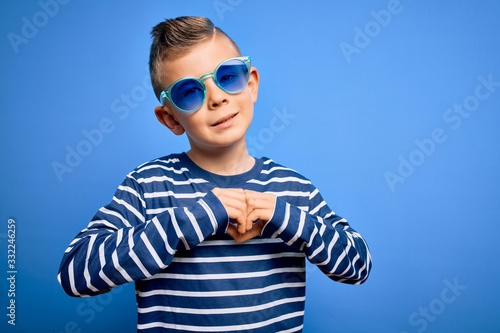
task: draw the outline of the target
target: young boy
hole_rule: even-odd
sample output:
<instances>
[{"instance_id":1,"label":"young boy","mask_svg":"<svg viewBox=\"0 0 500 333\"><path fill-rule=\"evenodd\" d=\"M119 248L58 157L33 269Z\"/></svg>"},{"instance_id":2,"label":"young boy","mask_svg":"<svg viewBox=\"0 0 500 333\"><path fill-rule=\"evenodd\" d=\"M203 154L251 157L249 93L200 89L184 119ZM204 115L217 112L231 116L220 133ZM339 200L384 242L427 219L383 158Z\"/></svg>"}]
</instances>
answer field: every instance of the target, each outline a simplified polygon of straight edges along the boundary
<instances>
[{"instance_id":1,"label":"young boy","mask_svg":"<svg viewBox=\"0 0 500 333\"><path fill-rule=\"evenodd\" d=\"M110 204L101 208L87 227L78 234L65 251L58 278L66 293L72 296L96 295L110 290L115 286L134 281L136 286L138 314L138 332L302 332L305 296L305 257L333 280L353 284L361 284L367 279L371 266L369 250L363 238L329 208L316 188L303 176L266 158L254 158L247 152L245 136L252 120L254 104L257 100L259 77L257 69L251 66L250 58L242 56L237 45L208 19L197 17L180 17L162 22L152 29L153 40L150 57L150 70L154 91L162 104L154 109L158 121L178 136L186 133L191 149L185 153L173 154L143 164L129 174L118 188Z\"/></svg>"}]
</instances>

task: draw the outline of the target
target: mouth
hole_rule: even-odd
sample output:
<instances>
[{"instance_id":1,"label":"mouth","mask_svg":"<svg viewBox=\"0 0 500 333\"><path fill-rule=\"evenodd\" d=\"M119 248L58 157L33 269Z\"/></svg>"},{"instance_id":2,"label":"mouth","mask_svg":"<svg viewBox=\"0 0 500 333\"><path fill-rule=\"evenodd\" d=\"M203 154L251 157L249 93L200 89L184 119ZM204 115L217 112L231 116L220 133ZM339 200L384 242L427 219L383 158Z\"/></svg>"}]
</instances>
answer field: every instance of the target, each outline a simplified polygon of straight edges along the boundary
<instances>
[{"instance_id":1,"label":"mouth","mask_svg":"<svg viewBox=\"0 0 500 333\"><path fill-rule=\"evenodd\" d=\"M233 114L232 114L228 116L221 118L211 125L213 127L215 127L225 123L229 121L235 117L237 114L238 116L238 112Z\"/></svg>"}]
</instances>

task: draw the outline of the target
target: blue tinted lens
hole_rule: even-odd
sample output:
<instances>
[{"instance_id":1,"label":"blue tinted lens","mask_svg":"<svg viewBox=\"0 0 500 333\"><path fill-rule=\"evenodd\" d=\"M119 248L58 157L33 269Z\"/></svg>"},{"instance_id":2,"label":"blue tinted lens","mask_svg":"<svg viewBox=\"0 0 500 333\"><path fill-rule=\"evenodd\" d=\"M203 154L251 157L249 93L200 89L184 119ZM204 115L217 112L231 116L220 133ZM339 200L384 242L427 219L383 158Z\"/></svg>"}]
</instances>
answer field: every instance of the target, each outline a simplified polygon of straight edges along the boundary
<instances>
[{"instance_id":1,"label":"blue tinted lens","mask_svg":"<svg viewBox=\"0 0 500 333\"><path fill-rule=\"evenodd\" d=\"M186 78L178 82L171 88L170 93L171 102L178 108L185 111L189 112L198 110L202 105L204 101L204 96L205 92L203 87L198 80L191 78Z\"/></svg>"},{"instance_id":2,"label":"blue tinted lens","mask_svg":"<svg viewBox=\"0 0 500 333\"><path fill-rule=\"evenodd\" d=\"M225 62L219 66L215 74L215 78L220 88L224 90L229 93L237 93L243 90L247 86L249 78L249 70L247 65L241 60L236 59L232 59Z\"/></svg>"}]
</instances>

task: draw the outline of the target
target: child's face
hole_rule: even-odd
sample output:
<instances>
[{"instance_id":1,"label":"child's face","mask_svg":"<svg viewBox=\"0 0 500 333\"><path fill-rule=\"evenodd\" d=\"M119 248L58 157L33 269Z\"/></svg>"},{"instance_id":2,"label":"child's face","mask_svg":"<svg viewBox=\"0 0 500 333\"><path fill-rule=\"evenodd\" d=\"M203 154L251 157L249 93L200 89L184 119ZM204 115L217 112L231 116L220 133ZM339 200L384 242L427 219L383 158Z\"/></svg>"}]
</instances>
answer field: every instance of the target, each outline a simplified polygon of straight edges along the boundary
<instances>
[{"instance_id":1,"label":"child's face","mask_svg":"<svg viewBox=\"0 0 500 333\"><path fill-rule=\"evenodd\" d=\"M204 81L206 88L206 97L203 106L197 111L193 113L183 113L168 102L163 106L156 107L155 112L160 122L166 126L178 136L186 131L192 150L199 149L206 151L219 148L232 147L236 145L244 145L246 132L251 124L253 113L253 106L257 99L259 75L256 69L252 67L250 73L250 77L248 85L244 90L236 94L229 94L220 89L210 77ZM164 62L162 70L162 77L165 88L178 79L190 76L198 78L208 73L212 73L217 66L224 60L238 56L237 52L227 38L220 36L215 36L214 38L195 47L187 54L177 59Z\"/></svg>"}]
</instances>

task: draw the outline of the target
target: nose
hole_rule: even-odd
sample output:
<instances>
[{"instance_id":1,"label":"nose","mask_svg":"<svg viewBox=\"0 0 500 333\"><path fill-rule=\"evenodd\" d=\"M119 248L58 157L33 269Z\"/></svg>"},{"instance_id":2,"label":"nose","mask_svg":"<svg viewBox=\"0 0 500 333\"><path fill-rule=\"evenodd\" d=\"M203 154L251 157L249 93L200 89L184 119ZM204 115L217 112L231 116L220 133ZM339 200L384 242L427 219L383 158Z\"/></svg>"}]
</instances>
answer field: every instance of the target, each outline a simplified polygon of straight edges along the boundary
<instances>
[{"instance_id":1,"label":"nose","mask_svg":"<svg viewBox=\"0 0 500 333\"><path fill-rule=\"evenodd\" d=\"M218 87L214 81L212 77L204 81L206 90L206 95L207 105L210 110L213 110L221 106L229 103L228 94Z\"/></svg>"}]
</instances>

